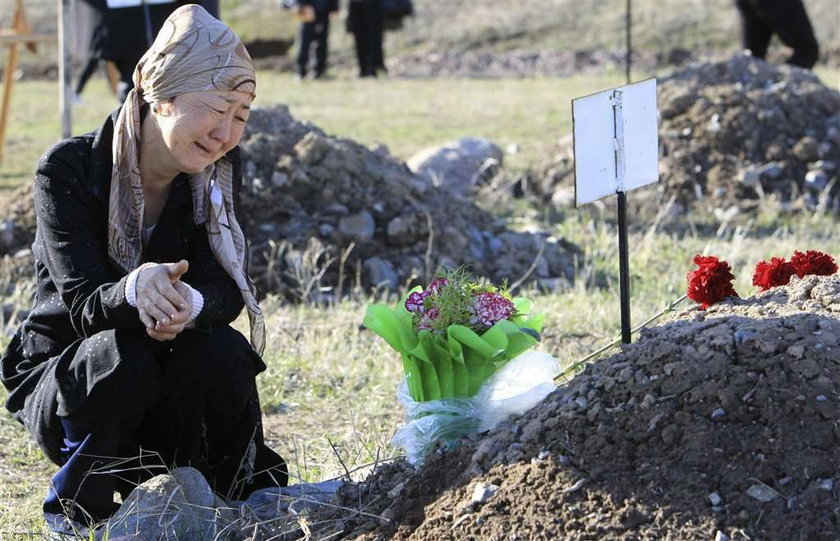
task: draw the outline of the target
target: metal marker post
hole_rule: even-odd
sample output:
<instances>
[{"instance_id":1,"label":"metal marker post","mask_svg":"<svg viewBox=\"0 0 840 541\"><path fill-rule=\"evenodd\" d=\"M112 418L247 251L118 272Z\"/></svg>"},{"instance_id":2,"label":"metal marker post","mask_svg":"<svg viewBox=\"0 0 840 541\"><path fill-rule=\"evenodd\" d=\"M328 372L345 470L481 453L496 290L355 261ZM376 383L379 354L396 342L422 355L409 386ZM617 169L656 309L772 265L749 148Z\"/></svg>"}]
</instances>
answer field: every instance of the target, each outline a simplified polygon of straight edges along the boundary
<instances>
[{"instance_id":1,"label":"metal marker post","mask_svg":"<svg viewBox=\"0 0 840 541\"><path fill-rule=\"evenodd\" d=\"M151 47L153 43L152 23L150 10L149 6L145 0L141 0L142 9L143 9L145 29L147 43L147 47Z\"/></svg>"},{"instance_id":2,"label":"metal marker post","mask_svg":"<svg viewBox=\"0 0 840 541\"><path fill-rule=\"evenodd\" d=\"M61 121L61 128L62 138L69 138L72 133L72 100L71 96L72 76L72 70L68 40L68 31L71 0L58 0L58 11L59 21L58 26L59 64L59 106Z\"/></svg>"},{"instance_id":3,"label":"metal marker post","mask_svg":"<svg viewBox=\"0 0 840 541\"><path fill-rule=\"evenodd\" d=\"M573 119L575 166L575 199L577 206L613 195L617 195L617 205L620 290L621 337L625 344L631 340L629 249L627 219L627 197L626 192L658 181L658 147L655 78L601 92L573 100Z\"/></svg>"},{"instance_id":4,"label":"metal marker post","mask_svg":"<svg viewBox=\"0 0 840 541\"><path fill-rule=\"evenodd\" d=\"M626 195L624 185L625 169L624 124L622 94L621 90L614 90L611 99L614 127L615 177L616 181L619 257L621 334L623 343L630 343L631 339L629 264L626 207Z\"/></svg>"}]
</instances>

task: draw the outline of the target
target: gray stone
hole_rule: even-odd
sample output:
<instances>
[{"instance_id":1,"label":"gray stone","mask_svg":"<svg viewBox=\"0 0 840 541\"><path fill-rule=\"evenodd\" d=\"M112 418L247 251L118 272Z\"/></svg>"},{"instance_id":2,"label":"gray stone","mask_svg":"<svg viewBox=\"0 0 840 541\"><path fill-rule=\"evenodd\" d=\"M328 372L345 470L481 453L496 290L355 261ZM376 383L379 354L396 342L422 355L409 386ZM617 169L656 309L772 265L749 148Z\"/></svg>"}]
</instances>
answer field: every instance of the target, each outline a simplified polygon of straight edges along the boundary
<instances>
[{"instance_id":1,"label":"gray stone","mask_svg":"<svg viewBox=\"0 0 840 541\"><path fill-rule=\"evenodd\" d=\"M13 249L17 243L17 238L19 235L19 229L15 223L15 222L9 219L4 219L0 224L0 255L7 253Z\"/></svg>"},{"instance_id":2,"label":"gray stone","mask_svg":"<svg viewBox=\"0 0 840 541\"><path fill-rule=\"evenodd\" d=\"M833 479L821 479L817 480L816 484L816 488L830 492L832 492L834 488L834 483Z\"/></svg>"},{"instance_id":3,"label":"gray stone","mask_svg":"<svg viewBox=\"0 0 840 541\"><path fill-rule=\"evenodd\" d=\"M747 490L747 495L754 499L763 503L766 503L771 501L778 497L778 493L765 485L761 484L753 484Z\"/></svg>"},{"instance_id":4,"label":"gray stone","mask_svg":"<svg viewBox=\"0 0 840 541\"><path fill-rule=\"evenodd\" d=\"M366 260L363 265L363 270L365 274L366 281L371 285L379 287L383 286L389 289L397 289L399 282L399 278L391 262L377 257L373 257Z\"/></svg>"},{"instance_id":5,"label":"gray stone","mask_svg":"<svg viewBox=\"0 0 840 541\"><path fill-rule=\"evenodd\" d=\"M418 240L421 236L416 214L408 214L410 215L397 216L390 220L386 228L386 232L389 244L396 246L409 246Z\"/></svg>"},{"instance_id":6,"label":"gray stone","mask_svg":"<svg viewBox=\"0 0 840 541\"><path fill-rule=\"evenodd\" d=\"M272 180L271 178L272 184L276 187L283 187L289 183L289 178L286 174L279 171L275 171L272 175Z\"/></svg>"},{"instance_id":7,"label":"gray stone","mask_svg":"<svg viewBox=\"0 0 840 541\"><path fill-rule=\"evenodd\" d=\"M475 485L471 499L471 504L480 504L485 502L497 492L500 487L494 484L480 482Z\"/></svg>"},{"instance_id":8,"label":"gray stone","mask_svg":"<svg viewBox=\"0 0 840 541\"><path fill-rule=\"evenodd\" d=\"M339 231L345 236L358 241L368 241L372 239L375 231L375 223L371 214L364 211L353 215L342 217L339 222Z\"/></svg>"},{"instance_id":9,"label":"gray stone","mask_svg":"<svg viewBox=\"0 0 840 541\"><path fill-rule=\"evenodd\" d=\"M451 141L439 146L424 149L409 158L406 163L410 170L425 178L433 184L438 185L453 193L466 196L471 188L503 163L503 152L497 145L484 138L466 137L455 141Z\"/></svg>"},{"instance_id":10,"label":"gray stone","mask_svg":"<svg viewBox=\"0 0 840 541\"><path fill-rule=\"evenodd\" d=\"M233 537L224 533L226 524L222 513L217 513L218 500L207 482L197 470L189 467L175 468L168 474L159 475L136 487L118 510L109 520L105 529L111 539L122 536L129 536L133 539L154 541L164 538L175 538L181 541L203 541L209 539L229 540Z\"/></svg>"}]
</instances>

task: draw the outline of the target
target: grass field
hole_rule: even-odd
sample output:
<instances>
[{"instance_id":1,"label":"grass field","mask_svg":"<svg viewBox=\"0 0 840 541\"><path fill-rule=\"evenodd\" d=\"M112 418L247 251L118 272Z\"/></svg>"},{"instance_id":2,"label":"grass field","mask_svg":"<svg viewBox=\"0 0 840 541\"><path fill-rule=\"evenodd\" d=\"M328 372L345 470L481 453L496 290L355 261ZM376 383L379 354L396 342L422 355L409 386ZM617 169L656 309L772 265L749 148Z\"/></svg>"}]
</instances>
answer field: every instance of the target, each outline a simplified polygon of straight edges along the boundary
<instances>
[{"instance_id":1,"label":"grass field","mask_svg":"<svg viewBox=\"0 0 840 541\"><path fill-rule=\"evenodd\" d=\"M269 443L288 459L295 477L309 482L343 471L342 463L352 467L394 455L387 442L401 419L394 393L401 374L399 359L379 338L359 328L367 303L375 299L356 298L328 309L280 304L270 297L265 303L269 336L266 358L268 369L259 379ZM571 128L569 99L624 82L619 74L591 75L566 79L383 81L370 82L344 78L318 83L295 84L289 76L261 73L258 104L287 103L297 118L312 121L330 133L372 144L383 143L402 159L424 146L464 135L486 136L503 146L518 143L522 152L509 158L512 169L524 168ZM773 255L788 256L796 249L817 249L838 255L840 232L834 216L781 215L770 205L765 212L736 226L718 228L685 228L693 233L678 235L660 232L642 217L633 217L631 279L633 320L638 323L683 294L693 254L711 253L729 261L735 270L737 290L744 296L752 294L751 275L755 262ZM583 246L585 253L580 280L568 290L550 295L530 293L547 317L543 348L568 364L613 339L619 328L616 230L593 209L568 212L564 221L546 225L555 233ZM0 539L41 539L40 503L54 469L4 409L0 414ZM33 165L42 151L57 140L58 126L55 113L55 84L46 82L21 82L16 88L0 191L0 198L30 178ZM85 94L83 103L75 109L77 133L94 128L115 105L102 80L95 80ZM586 275L607 275L606 285L586 287ZM20 291L9 302L28 305L28 294ZM824 81L840 81L839 71L821 72ZM0 348L9 340L6 334L0 336ZM686 222L708 218L687 216Z\"/></svg>"}]
</instances>

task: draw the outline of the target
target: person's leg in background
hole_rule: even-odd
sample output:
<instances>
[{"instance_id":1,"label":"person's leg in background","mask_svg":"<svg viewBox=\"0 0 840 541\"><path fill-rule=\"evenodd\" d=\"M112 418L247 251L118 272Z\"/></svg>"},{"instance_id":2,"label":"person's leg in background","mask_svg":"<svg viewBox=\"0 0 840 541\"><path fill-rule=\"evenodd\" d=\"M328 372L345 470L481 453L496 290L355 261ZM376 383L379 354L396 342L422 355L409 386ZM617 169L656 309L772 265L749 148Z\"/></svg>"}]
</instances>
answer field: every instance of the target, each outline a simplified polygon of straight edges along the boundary
<instances>
[{"instance_id":1,"label":"person's leg in background","mask_svg":"<svg viewBox=\"0 0 840 541\"><path fill-rule=\"evenodd\" d=\"M379 71L388 73L384 61L384 8L382 0L370 0L370 21L372 66L375 75Z\"/></svg>"},{"instance_id":2,"label":"person's leg in background","mask_svg":"<svg viewBox=\"0 0 840 541\"><path fill-rule=\"evenodd\" d=\"M359 77L364 77L375 76L375 71L371 65L370 54L369 33L365 24L360 23L358 27L353 31L356 55L359 69Z\"/></svg>"},{"instance_id":3,"label":"person's leg in background","mask_svg":"<svg viewBox=\"0 0 840 541\"><path fill-rule=\"evenodd\" d=\"M327 70L328 52L328 42L330 15L329 11L321 11L316 12L315 29L315 34L314 38L317 42L316 61L315 77L320 78L324 76Z\"/></svg>"},{"instance_id":4,"label":"person's leg in background","mask_svg":"<svg viewBox=\"0 0 840 541\"><path fill-rule=\"evenodd\" d=\"M301 79L306 77L308 69L309 55L309 51L316 34L316 22L302 22L300 26L299 35L299 46L297 60L297 74Z\"/></svg>"},{"instance_id":5,"label":"person's leg in background","mask_svg":"<svg viewBox=\"0 0 840 541\"><path fill-rule=\"evenodd\" d=\"M819 46L812 26L804 6L801 0L758 0L761 10L761 16L765 22L786 46L790 47L793 51L787 63L808 69L812 68L818 60L819 54Z\"/></svg>"},{"instance_id":6,"label":"person's leg in background","mask_svg":"<svg viewBox=\"0 0 840 541\"><path fill-rule=\"evenodd\" d=\"M137 62L133 60L117 59L112 59L113 62L119 72L119 82L117 86L117 97L120 103L124 102L128 94L133 87L133 73L136 66Z\"/></svg>"},{"instance_id":7,"label":"person's leg in background","mask_svg":"<svg viewBox=\"0 0 840 541\"><path fill-rule=\"evenodd\" d=\"M96 70L99 64L99 58L95 57L90 57L79 77L75 90L75 96L77 101L78 101L83 90L90 78Z\"/></svg>"},{"instance_id":8,"label":"person's leg in background","mask_svg":"<svg viewBox=\"0 0 840 541\"><path fill-rule=\"evenodd\" d=\"M765 22L761 15L755 0L736 0L736 6L740 14L741 28L742 47L750 51L752 56L764 60L773 32L771 28Z\"/></svg>"}]
</instances>

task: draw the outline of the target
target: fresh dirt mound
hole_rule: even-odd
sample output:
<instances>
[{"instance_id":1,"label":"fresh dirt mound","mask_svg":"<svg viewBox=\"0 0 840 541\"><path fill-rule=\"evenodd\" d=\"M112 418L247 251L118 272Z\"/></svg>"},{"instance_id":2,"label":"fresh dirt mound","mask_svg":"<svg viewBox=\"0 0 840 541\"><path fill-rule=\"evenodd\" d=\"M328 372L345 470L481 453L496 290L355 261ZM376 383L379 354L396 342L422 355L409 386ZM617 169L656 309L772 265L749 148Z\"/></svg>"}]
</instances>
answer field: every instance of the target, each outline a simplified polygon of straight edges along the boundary
<instances>
[{"instance_id":1,"label":"fresh dirt mound","mask_svg":"<svg viewBox=\"0 0 840 541\"><path fill-rule=\"evenodd\" d=\"M527 278L547 287L573 278L579 249L566 241L551 239L548 234L514 232L505 227L503 221L467 200L435 186L407 169L405 164L390 156L384 147L371 150L350 140L330 136L310 124L296 121L284 106L253 111L241 144L248 182L243 199L242 219L252 241L251 273L265 289L303 300L333 299L338 288L357 284L367 289L377 287L393 289L415 280L428 279L441 265L453 267L468 263L471 272L497 281Z\"/></svg>"},{"instance_id":2,"label":"fresh dirt mound","mask_svg":"<svg viewBox=\"0 0 840 541\"><path fill-rule=\"evenodd\" d=\"M436 452L416 474L401 461L385 467L365 484L345 487L343 504L383 518L343 517L339 526L348 538L428 541L450 539L709 540L713 539L840 540L837 490L840 468L840 275L828 277L811 276L746 300L733 300L705 310L688 309L667 323L644 332L642 338L615 355L596 362L524 416L488 434L473 437L451 452ZM474 503L476 487L484 487L486 502Z\"/></svg>"},{"instance_id":3,"label":"fresh dirt mound","mask_svg":"<svg viewBox=\"0 0 840 541\"><path fill-rule=\"evenodd\" d=\"M471 272L498 282L523 280L550 288L573 280L581 249L566 241L552 238L546 233L522 233L507 229L503 221L467 200L435 186L410 171L403 163L390 156L385 148L371 150L350 140L330 136L311 124L296 121L284 106L253 110L241 145L245 174L240 219L251 240L250 271L262 292L276 292L291 300L328 301L351 288L394 290L413 281L429 280L440 266L456 267L467 263ZM27 248L34 238L35 224L31 187L24 187L13 194L3 208L5 218L0 224L0 257ZM12 276L31 271L31 254L25 251L15 258L4 258L0 271Z\"/></svg>"},{"instance_id":4,"label":"fresh dirt mound","mask_svg":"<svg viewBox=\"0 0 840 541\"><path fill-rule=\"evenodd\" d=\"M658 208L672 196L681 207L697 206L706 210L755 207L763 194L776 194L781 201L801 200L812 208L820 203L840 211L840 92L826 86L811 72L790 66L769 64L744 54L737 54L725 61L693 64L659 81L660 139L660 182L656 187L639 192ZM568 138L562 141L554 154L530 173L529 184L538 195L548 199L557 194L556 203L568 197L573 181L572 141Z\"/></svg>"}]
</instances>

